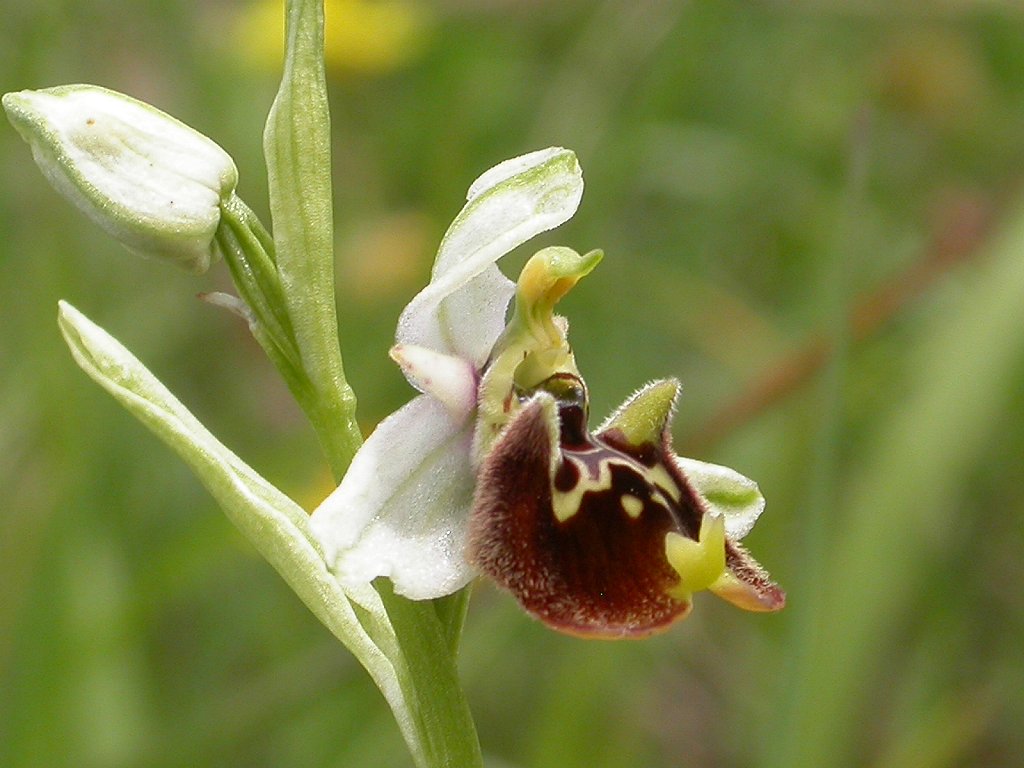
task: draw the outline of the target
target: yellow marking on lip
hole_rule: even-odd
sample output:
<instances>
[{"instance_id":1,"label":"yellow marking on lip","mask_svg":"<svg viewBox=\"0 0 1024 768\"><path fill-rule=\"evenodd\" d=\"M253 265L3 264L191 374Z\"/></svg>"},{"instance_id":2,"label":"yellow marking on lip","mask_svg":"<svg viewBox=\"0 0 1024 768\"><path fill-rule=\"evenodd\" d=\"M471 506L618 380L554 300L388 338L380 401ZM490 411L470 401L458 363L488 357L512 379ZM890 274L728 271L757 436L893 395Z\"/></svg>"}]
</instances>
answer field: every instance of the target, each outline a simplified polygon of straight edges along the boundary
<instances>
[{"instance_id":1,"label":"yellow marking on lip","mask_svg":"<svg viewBox=\"0 0 1024 768\"><path fill-rule=\"evenodd\" d=\"M557 521L564 522L574 516L579 510L584 494L588 492L602 492L611 489L613 485L611 470L613 466L619 466L639 475L650 488L650 500L668 510L679 503L682 495L680 489L667 470L660 464L650 467L635 465L626 460L611 457L598 462L598 473L595 478L590 475L590 465L572 456L565 456L579 471L579 478L575 487L564 493L552 488L552 508ZM644 501L632 494L623 494L621 502L624 511L632 518L637 518L642 512ZM626 501L627 496L635 501ZM640 505L638 510L636 504Z\"/></svg>"},{"instance_id":2,"label":"yellow marking on lip","mask_svg":"<svg viewBox=\"0 0 1024 768\"><path fill-rule=\"evenodd\" d=\"M583 495L589 491L601 492L611 488L613 482L609 460L600 462L598 475L595 479L589 476L587 465L570 456L565 459L571 461L579 471L579 478L575 487L566 492L554 491L552 495L552 506L556 519L560 522L564 522L574 516L578 511L582 502Z\"/></svg>"},{"instance_id":3,"label":"yellow marking on lip","mask_svg":"<svg viewBox=\"0 0 1024 768\"><path fill-rule=\"evenodd\" d=\"M628 516L634 519L639 518L644 508L644 502L639 498L631 494L622 494L620 501L623 509Z\"/></svg>"},{"instance_id":4,"label":"yellow marking on lip","mask_svg":"<svg viewBox=\"0 0 1024 768\"><path fill-rule=\"evenodd\" d=\"M681 498L681 493L678 487L667 470L659 463L652 467L644 469L648 481L664 490L671 497L672 501L678 504Z\"/></svg>"}]
</instances>

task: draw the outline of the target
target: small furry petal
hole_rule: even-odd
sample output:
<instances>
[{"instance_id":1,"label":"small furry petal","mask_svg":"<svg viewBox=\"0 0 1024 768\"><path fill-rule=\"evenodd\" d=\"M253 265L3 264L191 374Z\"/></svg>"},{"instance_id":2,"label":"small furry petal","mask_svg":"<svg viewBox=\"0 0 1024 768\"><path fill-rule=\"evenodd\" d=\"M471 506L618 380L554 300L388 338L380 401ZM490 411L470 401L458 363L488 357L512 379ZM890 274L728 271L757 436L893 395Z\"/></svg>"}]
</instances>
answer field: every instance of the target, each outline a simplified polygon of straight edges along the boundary
<instances>
[{"instance_id":1,"label":"small furry petal","mask_svg":"<svg viewBox=\"0 0 1024 768\"><path fill-rule=\"evenodd\" d=\"M394 345L389 354L401 368L409 382L418 389L437 398L456 416L469 414L476 405L477 378L473 366L465 360L414 345Z\"/></svg>"}]
</instances>

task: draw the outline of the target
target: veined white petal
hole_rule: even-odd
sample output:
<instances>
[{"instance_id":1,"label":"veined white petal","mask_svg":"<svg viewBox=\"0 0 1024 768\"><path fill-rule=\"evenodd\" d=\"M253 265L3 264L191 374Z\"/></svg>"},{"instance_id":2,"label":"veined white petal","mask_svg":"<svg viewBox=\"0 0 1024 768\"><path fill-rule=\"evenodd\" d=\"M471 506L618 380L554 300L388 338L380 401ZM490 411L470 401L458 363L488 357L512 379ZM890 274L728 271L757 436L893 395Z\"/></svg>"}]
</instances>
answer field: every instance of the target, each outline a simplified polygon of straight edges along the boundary
<instances>
[{"instance_id":1,"label":"veined white petal","mask_svg":"<svg viewBox=\"0 0 1024 768\"><path fill-rule=\"evenodd\" d=\"M756 482L728 467L676 456L677 464L694 489L705 501L713 512L717 512L724 517L726 534L733 542L742 539L752 528L766 505Z\"/></svg>"},{"instance_id":2,"label":"veined white petal","mask_svg":"<svg viewBox=\"0 0 1024 768\"><path fill-rule=\"evenodd\" d=\"M436 281L465 265L466 257L477 248L467 248L467 244L483 244L519 223L516 218L524 214L545 216L564 217L537 232L557 226L573 215L582 195L582 174L575 154L570 150L558 147L550 147L506 160L482 173L471 185L467 193L467 204L453 222L442 240L432 271L431 280ZM504 225L488 234L488 225L500 222ZM519 211L505 207L517 203L527 207ZM495 220L483 218L484 214L496 216ZM476 206L485 206L485 210L479 210Z\"/></svg>"},{"instance_id":3,"label":"veined white petal","mask_svg":"<svg viewBox=\"0 0 1024 768\"><path fill-rule=\"evenodd\" d=\"M428 599L450 594L468 583L474 574L465 559L465 537L474 484L470 461L473 422L466 417L456 418L435 398L423 394L383 421L360 449L338 488L314 511L309 526L323 548L327 562L343 586L354 588L382 575L391 579L398 594L414 599Z\"/></svg>"},{"instance_id":4,"label":"veined white petal","mask_svg":"<svg viewBox=\"0 0 1024 768\"><path fill-rule=\"evenodd\" d=\"M499 258L527 240L568 220L577 208L583 192L582 174L575 156L570 150L550 148L511 159L485 172L470 188L468 201L443 238L429 284L408 304L400 320L396 336L399 343L423 346L467 359L477 366L481 366L504 325L504 313L514 286L493 266Z\"/></svg>"},{"instance_id":5,"label":"veined white petal","mask_svg":"<svg viewBox=\"0 0 1024 768\"><path fill-rule=\"evenodd\" d=\"M391 349L390 356L398 363L409 382L422 392L432 395L443 403L456 416L469 414L476 405L477 378L473 366L465 360L415 345L398 344Z\"/></svg>"}]
</instances>

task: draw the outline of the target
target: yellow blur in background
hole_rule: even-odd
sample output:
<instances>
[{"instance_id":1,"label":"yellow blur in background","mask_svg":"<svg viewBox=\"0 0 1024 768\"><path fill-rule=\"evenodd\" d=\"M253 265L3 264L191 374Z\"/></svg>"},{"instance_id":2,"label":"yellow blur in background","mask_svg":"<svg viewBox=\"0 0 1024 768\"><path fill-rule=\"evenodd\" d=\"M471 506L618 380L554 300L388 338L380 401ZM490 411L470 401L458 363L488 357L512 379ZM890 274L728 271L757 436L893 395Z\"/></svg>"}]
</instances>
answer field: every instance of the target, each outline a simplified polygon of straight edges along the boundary
<instances>
[{"instance_id":1,"label":"yellow blur in background","mask_svg":"<svg viewBox=\"0 0 1024 768\"><path fill-rule=\"evenodd\" d=\"M328 0L325 4L325 64L332 73L361 75L388 72L403 66L419 55L430 40L435 23L433 9L424 3L395 0ZM231 36L241 58L256 66L272 71L280 67L283 55L284 15L282 3L268 0L240 8L237 12L236 25Z\"/></svg>"}]
</instances>

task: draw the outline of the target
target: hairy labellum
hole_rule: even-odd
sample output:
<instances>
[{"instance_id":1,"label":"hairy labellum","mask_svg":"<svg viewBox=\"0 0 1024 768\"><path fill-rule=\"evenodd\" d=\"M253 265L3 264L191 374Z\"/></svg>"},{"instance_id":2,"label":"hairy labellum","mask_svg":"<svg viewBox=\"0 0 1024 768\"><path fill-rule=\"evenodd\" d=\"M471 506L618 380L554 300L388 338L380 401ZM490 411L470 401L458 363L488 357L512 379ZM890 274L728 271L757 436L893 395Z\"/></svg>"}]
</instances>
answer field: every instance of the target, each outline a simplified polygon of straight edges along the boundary
<instances>
[{"instance_id":1,"label":"hairy labellum","mask_svg":"<svg viewBox=\"0 0 1024 768\"><path fill-rule=\"evenodd\" d=\"M518 599L525 609L551 627L571 634L612 638L645 636L658 631L690 612L692 592L719 587L723 596L748 608L770 610L781 607L783 595L740 546L726 539L721 515L712 512L681 471L671 450L668 426L678 384L673 381L654 383L625 404L596 435L588 432L585 386L578 377L562 373L546 382L528 398L494 444L481 469L470 526L470 560Z\"/></svg>"}]
</instances>

